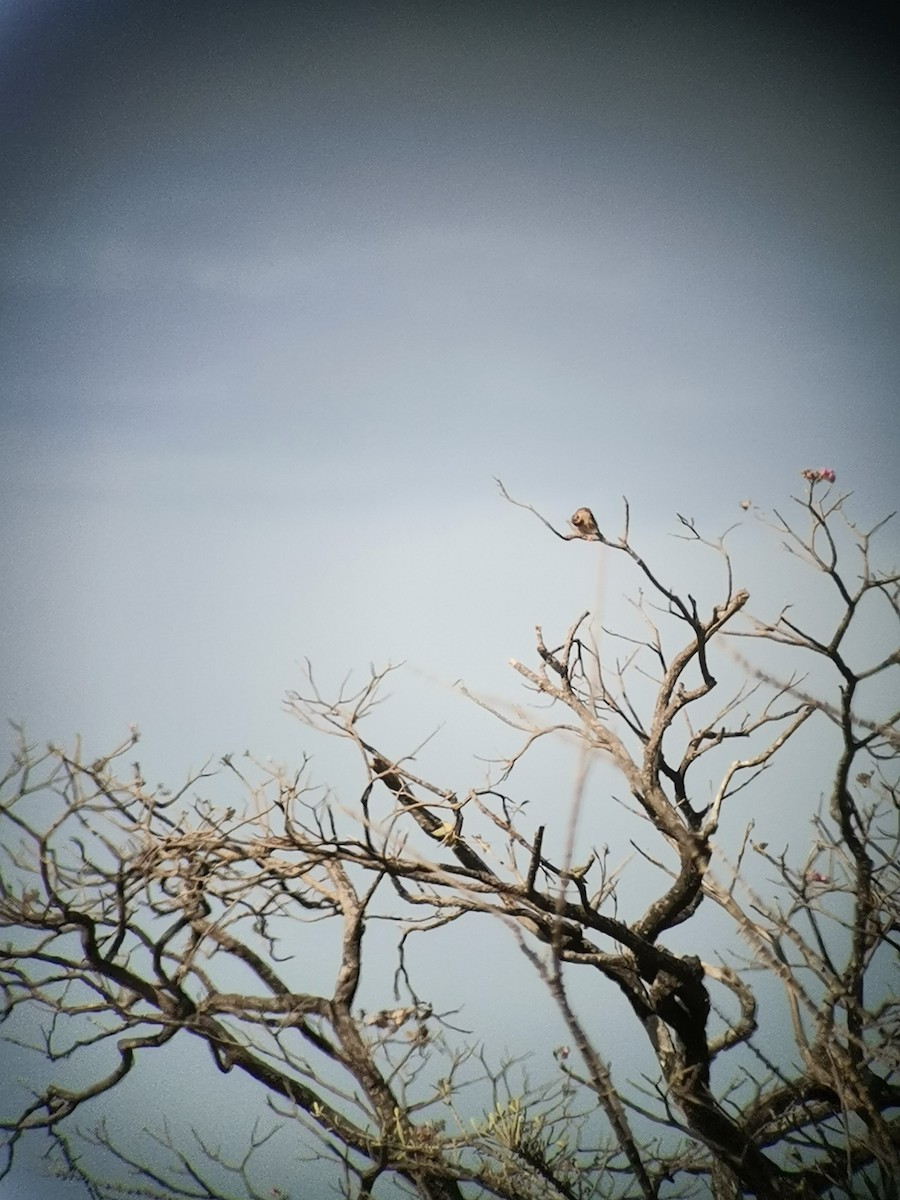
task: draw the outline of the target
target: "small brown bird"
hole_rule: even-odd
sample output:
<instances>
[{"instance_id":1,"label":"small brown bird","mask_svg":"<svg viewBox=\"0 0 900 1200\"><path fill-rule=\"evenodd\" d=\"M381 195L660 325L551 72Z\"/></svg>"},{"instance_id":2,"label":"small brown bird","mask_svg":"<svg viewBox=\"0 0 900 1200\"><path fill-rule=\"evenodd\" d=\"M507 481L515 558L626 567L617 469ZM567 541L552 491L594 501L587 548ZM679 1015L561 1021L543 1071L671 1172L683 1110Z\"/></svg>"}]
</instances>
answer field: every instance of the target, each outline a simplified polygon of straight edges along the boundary
<instances>
[{"instance_id":1,"label":"small brown bird","mask_svg":"<svg viewBox=\"0 0 900 1200\"><path fill-rule=\"evenodd\" d=\"M601 540L601 534L591 510L585 507L581 507L570 517L570 522L579 537L588 540Z\"/></svg>"}]
</instances>

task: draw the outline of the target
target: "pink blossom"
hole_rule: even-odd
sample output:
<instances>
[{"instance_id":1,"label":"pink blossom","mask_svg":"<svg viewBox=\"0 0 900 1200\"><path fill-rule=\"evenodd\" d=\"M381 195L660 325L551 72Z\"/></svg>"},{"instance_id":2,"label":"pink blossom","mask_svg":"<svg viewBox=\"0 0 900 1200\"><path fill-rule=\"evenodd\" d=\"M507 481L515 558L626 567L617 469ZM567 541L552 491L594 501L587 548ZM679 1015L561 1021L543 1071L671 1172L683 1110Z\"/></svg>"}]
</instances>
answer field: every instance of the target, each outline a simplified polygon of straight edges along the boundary
<instances>
[{"instance_id":1,"label":"pink blossom","mask_svg":"<svg viewBox=\"0 0 900 1200\"><path fill-rule=\"evenodd\" d=\"M822 468L815 469L808 468L801 471L801 476L812 483L823 481L833 483L836 481L836 474L833 468Z\"/></svg>"}]
</instances>

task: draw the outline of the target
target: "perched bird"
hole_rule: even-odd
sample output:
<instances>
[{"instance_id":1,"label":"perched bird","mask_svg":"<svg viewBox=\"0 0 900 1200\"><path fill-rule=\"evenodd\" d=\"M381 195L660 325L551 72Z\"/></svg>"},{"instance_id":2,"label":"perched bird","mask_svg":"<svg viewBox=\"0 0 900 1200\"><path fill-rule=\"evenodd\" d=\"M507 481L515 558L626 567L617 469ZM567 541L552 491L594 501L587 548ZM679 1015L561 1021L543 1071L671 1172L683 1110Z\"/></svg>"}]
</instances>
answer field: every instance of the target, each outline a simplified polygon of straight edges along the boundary
<instances>
[{"instance_id":1,"label":"perched bird","mask_svg":"<svg viewBox=\"0 0 900 1200\"><path fill-rule=\"evenodd\" d=\"M570 522L579 537L589 540L601 540L601 534L591 510L585 507L581 507L570 517Z\"/></svg>"}]
</instances>

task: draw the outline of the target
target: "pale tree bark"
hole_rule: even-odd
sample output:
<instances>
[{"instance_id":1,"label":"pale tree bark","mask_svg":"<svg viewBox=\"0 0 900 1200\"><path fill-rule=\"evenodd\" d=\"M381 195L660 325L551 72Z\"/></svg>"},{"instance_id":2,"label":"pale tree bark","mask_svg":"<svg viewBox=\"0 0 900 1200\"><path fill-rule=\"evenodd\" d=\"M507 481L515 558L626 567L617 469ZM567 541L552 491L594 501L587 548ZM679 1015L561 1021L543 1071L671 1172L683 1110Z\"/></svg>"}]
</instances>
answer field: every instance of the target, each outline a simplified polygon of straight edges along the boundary
<instances>
[{"instance_id":1,"label":"pale tree bark","mask_svg":"<svg viewBox=\"0 0 900 1200\"><path fill-rule=\"evenodd\" d=\"M627 567L643 633L602 640L585 612L556 641L537 629L534 663L512 663L536 704L505 708L478 701L523 740L490 780L460 794L412 770L413 758L375 744L366 730L389 671L374 672L363 687L325 696L312 677L287 705L306 726L354 745L364 776L357 798L314 790L306 763L292 772L225 757L217 782L203 772L174 795L147 786L138 764L125 771L138 734L100 760L54 747L38 754L21 741L3 785L2 982L6 1017L29 1014L41 1032L35 1052L54 1069L78 1060L77 1084L50 1083L4 1119L9 1165L24 1138L50 1133L59 1169L85 1181L89 1194L210 1198L303 1195L302 1187L263 1187L255 1170L273 1135L262 1128L236 1160L201 1139L159 1135L150 1159L116 1142L98 1115L103 1102L140 1063L176 1040L199 1039L222 1075L243 1074L304 1146L314 1139L349 1197L391 1196L394 1184L428 1200L715 1196L717 1200L897 1196L900 1098L897 1000L885 983L900 937L897 713L872 707L898 671L897 649L855 641L861 625L898 617L898 579L872 564L872 535L850 525L828 472L807 472L801 532L776 514L776 532L838 598L839 614L830 630L809 629L787 608L773 619L752 616L749 592L737 587L725 539L705 540L692 521L681 519L681 536L722 562L722 593L707 607L663 582L632 542L627 504L622 534L608 535L585 508L555 534ZM509 930L568 1033L543 1080L471 1042L441 1005L440 979L416 980L408 964L407 943L454 923ZM829 803L810 807L812 839L804 858L754 840L751 797L801 733L818 727L833 734ZM615 773L648 835L637 848L648 885L626 900L621 884L637 865L594 843L583 866L572 865L594 761ZM557 831L528 823L511 790L546 737L576 744L586 774L559 852ZM574 985L579 979L620 995L656 1065L655 1078L628 1079ZM375 1012L358 1003L373 929L393 932L395 993ZM331 930L337 966L327 988L309 988L302 957L320 925ZM115 1153L132 1182L105 1182L80 1156L79 1137ZM733 936L716 961L701 952L706 913L727 922ZM827 695L803 681L803 656L828 665L838 683ZM793 1051L772 1059L772 1011L787 1013ZM716 839L741 821L746 833L731 861ZM784 666L755 665L754 651L765 644ZM495 980L499 1005L512 1012L518 999ZM227 808L203 793L230 786ZM766 866L766 895L752 880Z\"/></svg>"}]
</instances>

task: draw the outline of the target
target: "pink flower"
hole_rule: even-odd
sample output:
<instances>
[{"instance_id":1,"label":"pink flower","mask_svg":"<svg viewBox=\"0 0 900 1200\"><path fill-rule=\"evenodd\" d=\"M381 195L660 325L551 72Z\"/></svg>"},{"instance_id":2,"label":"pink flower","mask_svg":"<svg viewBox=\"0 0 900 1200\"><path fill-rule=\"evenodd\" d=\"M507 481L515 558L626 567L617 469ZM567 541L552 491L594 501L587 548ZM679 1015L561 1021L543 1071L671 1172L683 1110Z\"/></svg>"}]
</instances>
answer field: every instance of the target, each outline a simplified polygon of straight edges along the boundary
<instances>
[{"instance_id":1,"label":"pink flower","mask_svg":"<svg viewBox=\"0 0 900 1200\"><path fill-rule=\"evenodd\" d=\"M833 483L836 481L836 472L831 468L823 468L816 469L808 468L801 471L801 476L812 483L823 481Z\"/></svg>"}]
</instances>

